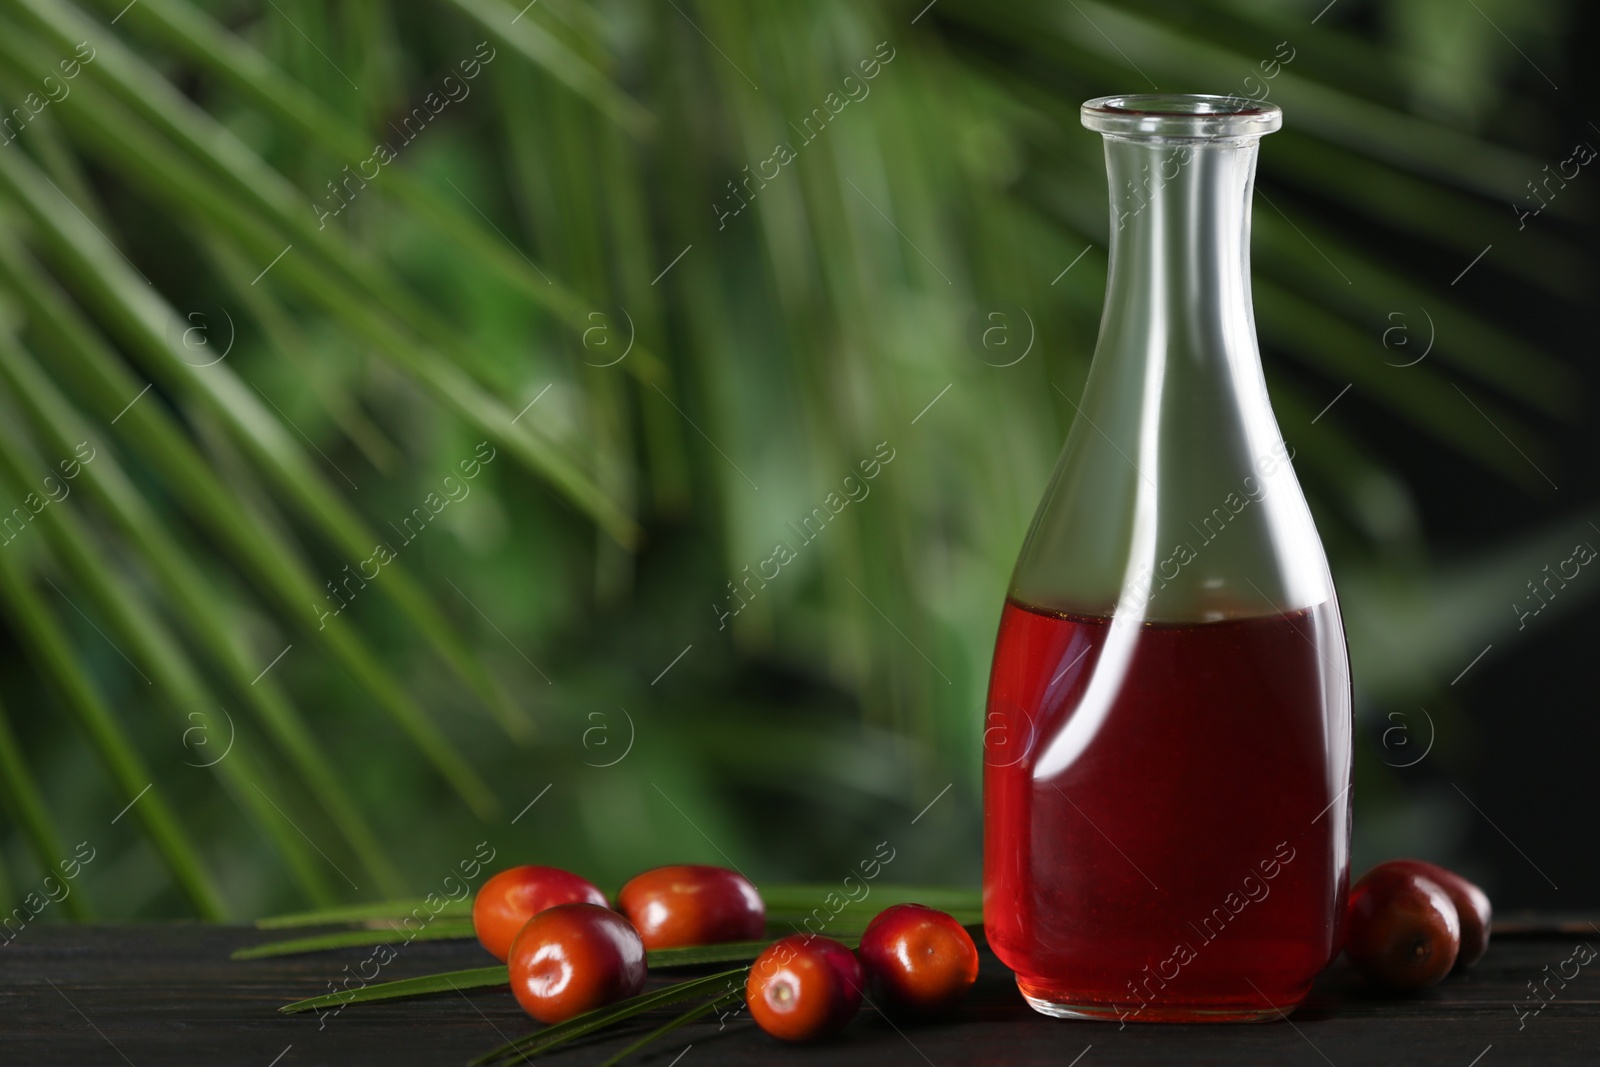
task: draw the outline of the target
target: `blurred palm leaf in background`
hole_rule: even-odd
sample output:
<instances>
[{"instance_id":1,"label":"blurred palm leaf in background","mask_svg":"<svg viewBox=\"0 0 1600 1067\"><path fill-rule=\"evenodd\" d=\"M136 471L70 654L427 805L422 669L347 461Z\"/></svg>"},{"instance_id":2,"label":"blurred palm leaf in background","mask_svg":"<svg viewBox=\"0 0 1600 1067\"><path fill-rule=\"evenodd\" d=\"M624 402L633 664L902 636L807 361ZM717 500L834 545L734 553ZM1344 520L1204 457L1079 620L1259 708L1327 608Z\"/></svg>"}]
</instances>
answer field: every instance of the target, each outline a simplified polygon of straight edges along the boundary
<instances>
[{"instance_id":1,"label":"blurred palm leaf in background","mask_svg":"<svg viewBox=\"0 0 1600 1067\"><path fill-rule=\"evenodd\" d=\"M1436 4L1393 4L1392 48L1308 21L1315 5L1015 0L1009 3L692 0L197 3L191 0L5 0L0 5L0 92L12 117L0 155L0 500L14 517L0 549L0 604L9 636L0 765L13 835L1 850L16 896L80 838L103 850L120 892L74 896L73 913L247 915L278 907L426 891L486 837L506 856L575 866L605 880L685 855L743 867L757 877L817 876L895 840L899 879L975 882L982 691L1005 579L1086 375L1105 277L1106 217L1100 145L1075 120L1083 98L1128 89L1270 94L1289 119L1264 148L1255 240L1257 312L1276 406L1344 587L1364 713L1398 696L1433 691L1464 645L1511 623L1487 575L1522 573L1520 544L1431 580L1406 484L1325 405L1342 385L1493 476L1528 485L1539 477L1482 427L1485 416L1543 461L1540 425L1575 412L1568 370L1391 258L1363 233L1392 234L1463 263L1514 223L1502 207L1542 165L1470 132L1502 94L1478 32L1430 37ZM1574 251L1531 231L1510 242L1495 266L1563 297L1587 282ZM1427 307L1439 339L1431 360L1404 369L1380 340L1393 312ZM1305 201L1363 217L1365 231L1318 226Z\"/></svg>"}]
</instances>

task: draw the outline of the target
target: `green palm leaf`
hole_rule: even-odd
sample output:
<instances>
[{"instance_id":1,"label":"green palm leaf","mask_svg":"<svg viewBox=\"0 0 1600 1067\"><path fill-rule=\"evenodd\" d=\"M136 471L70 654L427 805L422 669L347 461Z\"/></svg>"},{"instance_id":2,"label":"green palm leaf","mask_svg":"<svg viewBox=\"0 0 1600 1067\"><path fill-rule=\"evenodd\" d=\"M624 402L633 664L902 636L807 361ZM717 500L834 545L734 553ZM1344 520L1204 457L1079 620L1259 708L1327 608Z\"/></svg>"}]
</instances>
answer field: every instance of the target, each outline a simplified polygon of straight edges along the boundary
<instances>
[{"instance_id":1,"label":"green palm leaf","mask_svg":"<svg viewBox=\"0 0 1600 1067\"><path fill-rule=\"evenodd\" d=\"M82 675L70 644L20 568L17 554L0 550L0 604L42 672L53 683L65 708L73 715L123 797L180 888L201 916L219 920L227 915L220 896L195 847L164 798L164 789L160 787L98 691Z\"/></svg>"},{"instance_id":2,"label":"green palm leaf","mask_svg":"<svg viewBox=\"0 0 1600 1067\"><path fill-rule=\"evenodd\" d=\"M246 564L255 569L264 593L278 598L283 609L310 634L323 634L325 643L465 797L480 810L492 810L494 802L480 779L384 670L353 631L335 616L333 625L315 629L303 606L316 604L321 595L292 552L226 504L228 492L179 434L158 406L124 401L141 393L135 381L95 337L47 293L37 271L16 269L19 261L0 252L0 277L39 313L36 324L55 335L57 353L72 364L77 385L94 389L96 406L107 421L127 419L124 440L165 471L171 485L216 534L230 542ZM36 197L40 194L20 157L0 154L0 187L17 179ZM69 257L85 278L101 281L90 265L94 251L85 251L62 234L56 249Z\"/></svg>"},{"instance_id":3,"label":"green palm leaf","mask_svg":"<svg viewBox=\"0 0 1600 1067\"><path fill-rule=\"evenodd\" d=\"M177 617L186 622L189 636L205 650L212 665L221 670L287 756L316 799L347 838L368 871L390 895L401 891L400 877L298 713L270 678L261 678L248 650L235 639L236 627L226 615L200 575L146 505L113 455L103 454L82 472L83 484L124 537L138 549L172 601L183 609ZM35 429L57 454L70 455L77 442L90 440L89 428L14 340L0 331L0 374L31 417ZM10 265L4 248L0 246L0 264Z\"/></svg>"},{"instance_id":4,"label":"green palm leaf","mask_svg":"<svg viewBox=\"0 0 1600 1067\"><path fill-rule=\"evenodd\" d=\"M12 816L21 827L40 866L49 871L70 854L62 846L47 805L29 768L27 760L13 731L4 708L0 708L0 794ZM81 889L70 894L61 902L73 919L81 921L93 918L93 911ZM12 891L8 891L4 899L13 900Z\"/></svg>"},{"instance_id":5,"label":"green palm leaf","mask_svg":"<svg viewBox=\"0 0 1600 1067\"><path fill-rule=\"evenodd\" d=\"M241 92L252 102L327 149L345 163L354 166L372 156L372 139L351 125L253 49L182 0L147 0L140 9L129 13L123 24L135 31L141 30ZM377 193L392 195L438 231L462 243L464 257L488 263L507 283L552 312L579 334L593 324L587 302L540 268L500 234L488 232L470 204L463 211L402 168L386 173ZM664 364L641 342L634 349L626 368L644 381L666 384Z\"/></svg>"},{"instance_id":6,"label":"green palm leaf","mask_svg":"<svg viewBox=\"0 0 1600 1067\"><path fill-rule=\"evenodd\" d=\"M655 129L651 114L620 90L614 81L543 28L536 19L520 19L510 5L493 0L443 0L474 21L479 27L558 80L635 134L648 135Z\"/></svg>"},{"instance_id":7,"label":"green palm leaf","mask_svg":"<svg viewBox=\"0 0 1600 1067\"><path fill-rule=\"evenodd\" d=\"M130 665L153 676L148 680L163 692L160 702L175 712L174 733L181 736L197 725L188 716L188 709L204 708L203 717L219 706L165 626L133 588L106 565L105 545L95 543L72 510L55 506L44 508L38 520L49 529L50 543L97 605L119 642L106 638L120 654L124 646L132 650ZM213 766L240 806L248 811L288 862L291 873L310 899L329 903L334 897L326 864L315 857L310 846L257 783L267 778L247 750L230 751ZM26 470L48 468L48 463L26 454L11 430L0 429L0 489L16 499L27 495Z\"/></svg>"}]
</instances>

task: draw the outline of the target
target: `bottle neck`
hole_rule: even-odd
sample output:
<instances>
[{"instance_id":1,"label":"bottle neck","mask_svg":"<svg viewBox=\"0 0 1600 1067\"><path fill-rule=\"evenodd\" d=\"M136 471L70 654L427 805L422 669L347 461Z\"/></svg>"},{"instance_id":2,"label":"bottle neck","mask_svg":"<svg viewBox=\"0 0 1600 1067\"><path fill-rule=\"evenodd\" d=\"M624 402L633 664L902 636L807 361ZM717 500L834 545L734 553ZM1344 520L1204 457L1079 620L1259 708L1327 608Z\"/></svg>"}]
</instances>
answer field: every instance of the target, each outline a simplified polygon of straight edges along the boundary
<instances>
[{"instance_id":1,"label":"bottle neck","mask_svg":"<svg viewBox=\"0 0 1600 1067\"><path fill-rule=\"evenodd\" d=\"M1195 372L1215 376L1222 370L1214 361L1225 360L1232 374L1262 380L1255 344L1249 273L1250 208L1259 139L1197 140L1105 137L1111 211L1109 274L1099 352L1142 353L1164 361L1168 353L1184 353ZM1184 366L1169 366L1168 371L1183 372Z\"/></svg>"},{"instance_id":2,"label":"bottle neck","mask_svg":"<svg viewBox=\"0 0 1600 1067\"><path fill-rule=\"evenodd\" d=\"M1013 594L1024 603L1088 614L1163 621L1204 621L1310 608L1332 598L1325 560L1271 407L1255 335L1249 275L1250 206L1259 137L1180 138L1106 135L1110 200L1110 268L1101 329L1091 370L1057 472L1013 576Z\"/></svg>"}]
</instances>

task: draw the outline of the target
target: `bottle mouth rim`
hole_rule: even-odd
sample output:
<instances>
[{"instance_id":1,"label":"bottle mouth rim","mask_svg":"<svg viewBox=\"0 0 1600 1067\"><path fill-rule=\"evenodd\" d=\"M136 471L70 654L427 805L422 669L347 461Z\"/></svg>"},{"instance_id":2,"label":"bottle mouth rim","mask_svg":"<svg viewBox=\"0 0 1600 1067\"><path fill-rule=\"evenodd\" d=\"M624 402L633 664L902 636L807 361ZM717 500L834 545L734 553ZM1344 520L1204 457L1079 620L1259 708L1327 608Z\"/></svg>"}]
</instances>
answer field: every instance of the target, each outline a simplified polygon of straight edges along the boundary
<instances>
[{"instance_id":1,"label":"bottle mouth rim","mask_svg":"<svg viewBox=\"0 0 1600 1067\"><path fill-rule=\"evenodd\" d=\"M1153 93L1115 95L1088 100L1081 105L1081 121L1084 127L1103 134L1124 137L1223 139L1260 136L1278 130L1282 124L1282 111L1277 105L1240 96Z\"/></svg>"}]
</instances>

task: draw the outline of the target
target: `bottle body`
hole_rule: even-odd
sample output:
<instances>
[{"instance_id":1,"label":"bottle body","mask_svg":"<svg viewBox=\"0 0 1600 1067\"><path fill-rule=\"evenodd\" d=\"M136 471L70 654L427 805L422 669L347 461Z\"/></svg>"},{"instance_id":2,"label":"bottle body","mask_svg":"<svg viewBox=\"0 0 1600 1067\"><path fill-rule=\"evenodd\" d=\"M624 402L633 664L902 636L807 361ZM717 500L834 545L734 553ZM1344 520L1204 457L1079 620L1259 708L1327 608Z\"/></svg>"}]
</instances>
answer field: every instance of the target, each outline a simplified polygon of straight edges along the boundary
<instances>
[{"instance_id":1,"label":"bottle body","mask_svg":"<svg viewBox=\"0 0 1600 1067\"><path fill-rule=\"evenodd\" d=\"M1303 1000L1313 980L1335 955L1348 861L1340 823L1325 813L1347 744L1336 727L1349 702L1317 659L1341 630L1335 604L1300 613L1192 624L1141 624L1123 682L1092 745L1060 774L1036 778L1038 741L1059 738L1086 695L1109 642L1110 620L1046 612L1007 602L991 682L986 798L986 937L1034 1005L1051 1013L1104 1015L1126 1021L1273 1017Z\"/></svg>"},{"instance_id":2,"label":"bottle body","mask_svg":"<svg viewBox=\"0 0 1600 1067\"><path fill-rule=\"evenodd\" d=\"M1314 978L1338 952L1348 879L1350 686L1343 630L1323 551L1266 396L1248 296L1249 189L1264 111L1236 119L1214 97L1123 98L1087 125L1105 134L1112 195L1112 265L1099 343L1079 412L1014 574L997 641L985 726L985 917L987 938L1035 1008L1049 1014L1140 1021L1276 1018L1304 998Z\"/></svg>"}]
</instances>

